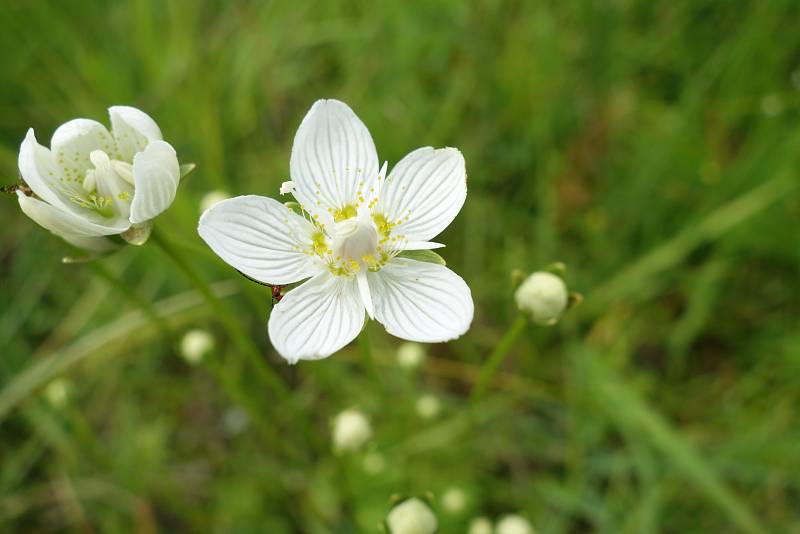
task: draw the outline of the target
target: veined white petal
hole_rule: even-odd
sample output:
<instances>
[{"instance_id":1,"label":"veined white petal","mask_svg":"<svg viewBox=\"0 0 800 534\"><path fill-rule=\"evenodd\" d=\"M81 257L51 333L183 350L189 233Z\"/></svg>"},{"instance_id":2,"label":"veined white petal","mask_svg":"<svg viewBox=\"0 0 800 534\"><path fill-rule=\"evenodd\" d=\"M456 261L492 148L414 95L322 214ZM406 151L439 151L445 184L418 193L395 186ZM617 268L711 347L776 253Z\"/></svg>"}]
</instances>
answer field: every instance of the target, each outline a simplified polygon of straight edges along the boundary
<instances>
[{"instance_id":1,"label":"veined white petal","mask_svg":"<svg viewBox=\"0 0 800 534\"><path fill-rule=\"evenodd\" d=\"M133 161L133 172L135 184L134 195L130 212L130 221L135 224L152 219L170 206L175 197L180 178L179 165L175 151L169 143L157 140L148 144L143 151L135 154Z\"/></svg>"},{"instance_id":2,"label":"veined white petal","mask_svg":"<svg viewBox=\"0 0 800 534\"><path fill-rule=\"evenodd\" d=\"M77 206L69 202L69 197L72 191L83 194L81 182L68 180L58 165L51 151L37 142L33 129L30 128L20 147L18 162L19 170L23 179L36 195L44 201L67 211L74 211Z\"/></svg>"},{"instance_id":3,"label":"veined white petal","mask_svg":"<svg viewBox=\"0 0 800 534\"><path fill-rule=\"evenodd\" d=\"M46 203L42 201L25 195L22 191L17 191L18 201L23 212L40 225L52 232L62 237L66 235L82 237L94 236L113 235L121 233L128 229L130 224L127 220L115 219L108 219L107 224L99 224L77 215Z\"/></svg>"},{"instance_id":4,"label":"veined white petal","mask_svg":"<svg viewBox=\"0 0 800 534\"><path fill-rule=\"evenodd\" d=\"M117 152L116 142L105 126L94 120L79 118L67 122L58 127L51 138L51 151L57 163L62 170L67 182L82 184L86 171L93 167L89 157L90 153L96 150L101 150L113 158Z\"/></svg>"},{"instance_id":5,"label":"veined white petal","mask_svg":"<svg viewBox=\"0 0 800 534\"><path fill-rule=\"evenodd\" d=\"M160 129L151 117L138 109L128 106L113 106L108 109L112 127L112 133L117 143L122 160L130 162L136 153L142 151L151 142L163 139Z\"/></svg>"},{"instance_id":6,"label":"veined white petal","mask_svg":"<svg viewBox=\"0 0 800 534\"><path fill-rule=\"evenodd\" d=\"M473 318L474 308L470 290L462 278L444 266L407 259L395 258L379 271L367 273L375 308L375 318L384 325L390 334L408 340L422 342L443 342L459 337L467 331Z\"/></svg>"},{"instance_id":7,"label":"veined white petal","mask_svg":"<svg viewBox=\"0 0 800 534\"><path fill-rule=\"evenodd\" d=\"M377 190L378 158L372 137L364 124L345 103L335 100L318 100L304 118L295 136L290 163L290 174L295 186L295 196L305 210L326 220L335 212L349 206L354 207L369 202L368 197Z\"/></svg>"},{"instance_id":8,"label":"veined white petal","mask_svg":"<svg viewBox=\"0 0 800 534\"><path fill-rule=\"evenodd\" d=\"M273 309L268 324L269 336L273 345L282 356L291 363L295 363L299 360L314 360L324 358L341 349L357 336L364 324L364 308L360 296L355 277L335 277L326 271L317 275L288 293Z\"/></svg>"},{"instance_id":9,"label":"veined white petal","mask_svg":"<svg viewBox=\"0 0 800 534\"><path fill-rule=\"evenodd\" d=\"M403 250L431 250L445 247L445 245L440 243L428 241L411 241L402 243L400 247Z\"/></svg>"},{"instance_id":10,"label":"veined white petal","mask_svg":"<svg viewBox=\"0 0 800 534\"><path fill-rule=\"evenodd\" d=\"M362 302L370 319L374 319L374 308L368 281L364 271L360 271L357 275L357 283Z\"/></svg>"},{"instance_id":11,"label":"veined white petal","mask_svg":"<svg viewBox=\"0 0 800 534\"><path fill-rule=\"evenodd\" d=\"M201 216L198 231L203 240L226 262L249 277L265 283L282 285L295 282L317 274L321 267L315 264L308 253L312 246L312 236L315 230L313 225L276 200L259 196L241 196L221 201L213 206Z\"/></svg>"},{"instance_id":12,"label":"veined white petal","mask_svg":"<svg viewBox=\"0 0 800 534\"><path fill-rule=\"evenodd\" d=\"M396 224L391 233L405 236L408 241L427 241L439 234L450 224L462 207L466 197L466 175L464 159L460 152L453 148L436 149L426 147L415 150L403 158L392 170L380 190L379 199L374 211L383 214L389 222Z\"/></svg>"}]
</instances>

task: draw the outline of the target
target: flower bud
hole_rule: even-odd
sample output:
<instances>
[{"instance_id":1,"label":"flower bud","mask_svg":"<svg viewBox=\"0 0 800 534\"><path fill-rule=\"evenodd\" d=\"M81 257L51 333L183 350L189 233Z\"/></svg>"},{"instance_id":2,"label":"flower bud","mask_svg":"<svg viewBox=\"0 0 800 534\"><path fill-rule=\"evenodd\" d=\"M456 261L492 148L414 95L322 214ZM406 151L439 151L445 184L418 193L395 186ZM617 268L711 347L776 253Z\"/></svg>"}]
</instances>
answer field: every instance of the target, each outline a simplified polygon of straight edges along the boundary
<instances>
[{"instance_id":1,"label":"flower bud","mask_svg":"<svg viewBox=\"0 0 800 534\"><path fill-rule=\"evenodd\" d=\"M450 487L442 495L441 501L443 509L449 513L455 515L459 514L466 508L467 502L467 497L465 493L461 488L455 487Z\"/></svg>"},{"instance_id":2,"label":"flower bud","mask_svg":"<svg viewBox=\"0 0 800 534\"><path fill-rule=\"evenodd\" d=\"M69 380L62 378L56 378L49 383L44 390L44 396L51 405L58 408L65 406L69 399L72 393L72 385Z\"/></svg>"},{"instance_id":3,"label":"flower bud","mask_svg":"<svg viewBox=\"0 0 800 534\"><path fill-rule=\"evenodd\" d=\"M216 204L231 197L229 195L229 194L223 191L219 190L212 190L203 196L200 202L200 207L201 213L206 211Z\"/></svg>"},{"instance_id":4,"label":"flower bud","mask_svg":"<svg viewBox=\"0 0 800 534\"><path fill-rule=\"evenodd\" d=\"M441 412L441 405L437 397L429 394L420 396L416 403L416 411L423 419L433 419Z\"/></svg>"},{"instance_id":5,"label":"flower bud","mask_svg":"<svg viewBox=\"0 0 800 534\"><path fill-rule=\"evenodd\" d=\"M481 516L475 518L470 522L468 530L468 534L492 534L492 524L490 520L485 517Z\"/></svg>"},{"instance_id":6,"label":"flower bud","mask_svg":"<svg viewBox=\"0 0 800 534\"><path fill-rule=\"evenodd\" d=\"M357 450L369 440L372 434L372 428L366 416L361 411L350 409L339 413L335 418L333 424L333 442L334 448L337 452L352 451Z\"/></svg>"},{"instance_id":7,"label":"flower bud","mask_svg":"<svg viewBox=\"0 0 800 534\"><path fill-rule=\"evenodd\" d=\"M429 507L421 500L417 498L412 498L404 501L393 508L387 518L387 522L390 534L433 534L437 528L437 519Z\"/></svg>"},{"instance_id":8,"label":"flower bud","mask_svg":"<svg viewBox=\"0 0 800 534\"><path fill-rule=\"evenodd\" d=\"M425 349L421 344L414 342L404 342L399 347L397 353L397 361L399 366L408 369L412 369L421 365L425 358Z\"/></svg>"},{"instance_id":9,"label":"flower bud","mask_svg":"<svg viewBox=\"0 0 800 534\"><path fill-rule=\"evenodd\" d=\"M568 291L562 279L552 273L540 271L532 274L520 285L515 294L515 300L520 310L529 315L534 322L546 324L552 324L556 322L567 306L569 298Z\"/></svg>"},{"instance_id":10,"label":"flower bud","mask_svg":"<svg viewBox=\"0 0 800 534\"><path fill-rule=\"evenodd\" d=\"M516 514L503 516L497 524L495 534L535 534L534 529L528 520Z\"/></svg>"},{"instance_id":11,"label":"flower bud","mask_svg":"<svg viewBox=\"0 0 800 534\"><path fill-rule=\"evenodd\" d=\"M188 363L195 365L201 361L204 356L214 349L215 342L213 337L208 331L197 329L186 332L181 341L180 348L181 355Z\"/></svg>"}]
</instances>

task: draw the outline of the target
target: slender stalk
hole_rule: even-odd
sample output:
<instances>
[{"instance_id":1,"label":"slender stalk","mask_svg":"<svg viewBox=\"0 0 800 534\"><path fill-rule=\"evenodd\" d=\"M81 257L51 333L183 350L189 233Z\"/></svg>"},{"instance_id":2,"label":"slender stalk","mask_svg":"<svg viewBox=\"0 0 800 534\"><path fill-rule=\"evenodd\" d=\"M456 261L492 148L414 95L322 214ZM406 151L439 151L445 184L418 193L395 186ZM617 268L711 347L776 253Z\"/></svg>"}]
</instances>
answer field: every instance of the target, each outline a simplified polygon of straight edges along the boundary
<instances>
[{"instance_id":1,"label":"slender stalk","mask_svg":"<svg viewBox=\"0 0 800 534\"><path fill-rule=\"evenodd\" d=\"M358 337L358 345L364 366L373 379L378 385L382 385L381 378L376 366L372 351L367 326L362 330Z\"/></svg>"},{"instance_id":2,"label":"slender stalk","mask_svg":"<svg viewBox=\"0 0 800 534\"><path fill-rule=\"evenodd\" d=\"M160 233L153 231L150 238L161 250L183 273L195 286L215 314L220 323L236 346L238 350L245 354L261 377L279 396L286 397L289 392L285 384L269 366L265 364L261 351L233 318L230 312L223 303L211 290L209 285L197 272L188 261L179 254L176 250Z\"/></svg>"},{"instance_id":3,"label":"slender stalk","mask_svg":"<svg viewBox=\"0 0 800 534\"><path fill-rule=\"evenodd\" d=\"M86 264L94 273L108 283L113 289L118 291L140 309L147 319L151 321L167 343L174 349L175 345L175 339L173 334L164 321L159 318L157 313L151 303L143 298L105 265L100 261L91 261Z\"/></svg>"},{"instance_id":4,"label":"slender stalk","mask_svg":"<svg viewBox=\"0 0 800 534\"><path fill-rule=\"evenodd\" d=\"M474 405L481 399L497 370L520 335L525 329L528 323L528 319L523 315L519 314L510 326L486 362L481 369L477 380L472 390L470 397L471 403Z\"/></svg>"}]
</instances>

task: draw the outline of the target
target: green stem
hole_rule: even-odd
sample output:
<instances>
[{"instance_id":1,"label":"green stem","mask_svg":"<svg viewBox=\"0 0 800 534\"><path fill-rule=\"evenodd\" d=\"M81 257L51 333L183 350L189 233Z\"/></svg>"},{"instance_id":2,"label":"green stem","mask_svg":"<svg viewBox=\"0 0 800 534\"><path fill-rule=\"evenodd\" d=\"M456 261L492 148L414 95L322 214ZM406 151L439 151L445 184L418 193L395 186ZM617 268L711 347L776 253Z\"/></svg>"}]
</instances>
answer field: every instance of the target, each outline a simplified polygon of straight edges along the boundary
<instances>
[{"instance_id":1,"label":"green stem","mask_svg":"<svg viewBox=\"0 0 800 534\"><path fill-rule=\"evenodd\" d=\"M233 318L230 312L222 302L211 290L209 285L196 271L189 262L179 254L176 250L160 233L153 231L150 238L162 251L186 276L192 282L216 315L218 320L236 346L238 350L246 355L261 377L279 396L286 397L289 392L285 384L269 366L265 364L261 351Z\"/></svg>"},{"instance_id":2,"label":"green stem","mask_svg":"<svg viewBox=\"0 0 800 534\"><path fill-rule=\"evenodd\" d=\"M367 327L365 325L358 337L358 345L364 366L377 384L382 386L381 378L376 366L372 351Z\"/></svg>"},{"instance_id":3,"label":"green stem","mask_svg":"<svg viewBox=\"0 0 800 534\"><path fill-rule=\"evenodd\" d=\"M105 265L100 261L92 261L87 263L88 267L98 276L104 280L109 286L118 291L141 311L145 316L156 328L165 340L171 347L175 348L175 338L171 331L159 317L151 303L147 300L143 298Z\"/></svg>"},{"instance_id":4,"label":"green stem","mask_svg":"<svg viewBox=\"0 0 800 534\"><path fill-rule=\"evenodd\" d=\"M474 405L480 400L499 367L506 357L508 352L522 332L524 331L528 323L528 319L523 315L519 314L504 335L486 362L481 369L475 385L472 390L470 397L471 403Z\"/></svg>"}]
</instances>

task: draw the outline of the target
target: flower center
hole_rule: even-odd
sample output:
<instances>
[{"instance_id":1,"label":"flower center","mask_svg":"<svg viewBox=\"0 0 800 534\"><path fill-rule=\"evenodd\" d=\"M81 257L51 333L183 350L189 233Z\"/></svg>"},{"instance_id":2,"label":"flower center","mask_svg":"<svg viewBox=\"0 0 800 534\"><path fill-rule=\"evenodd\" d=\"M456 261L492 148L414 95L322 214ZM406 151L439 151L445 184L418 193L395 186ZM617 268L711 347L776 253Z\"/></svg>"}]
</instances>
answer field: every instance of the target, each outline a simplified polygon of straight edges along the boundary
<instances>
[{"instance_id":1,"label":"flower center","mask_svg":"<svg viewBox=\"0 0 800 534\"><path fill-rule=\"evenodd\" d=\"M368 221L360 221L356 216L335 224L334 231L333 251L335 258L352 266L358 264L360 268L376 268L380 257L378 247L378 235L373 225Z\"/></svg>"},{"instance_id":2,"label":"flower center","mask_svg":"<svg viewBox=\"0 0 800 534\"><path fill-rule=\"evenodd\" d=\"M104 217L111 217L115 216L128 218L130 214L130 204L133 196L134 184L132 165L123 161L113 160L102 150L95 150L90 153L89 158L94 168L87 170L82 185L83 193L76 193L69 199L78 205L95 211Z\"/></svg>"}]
</instances>

